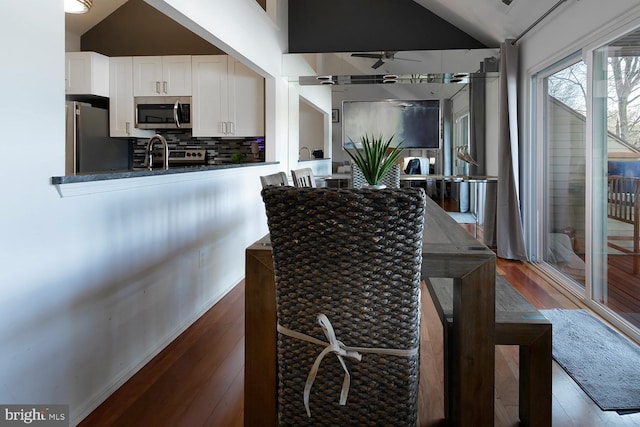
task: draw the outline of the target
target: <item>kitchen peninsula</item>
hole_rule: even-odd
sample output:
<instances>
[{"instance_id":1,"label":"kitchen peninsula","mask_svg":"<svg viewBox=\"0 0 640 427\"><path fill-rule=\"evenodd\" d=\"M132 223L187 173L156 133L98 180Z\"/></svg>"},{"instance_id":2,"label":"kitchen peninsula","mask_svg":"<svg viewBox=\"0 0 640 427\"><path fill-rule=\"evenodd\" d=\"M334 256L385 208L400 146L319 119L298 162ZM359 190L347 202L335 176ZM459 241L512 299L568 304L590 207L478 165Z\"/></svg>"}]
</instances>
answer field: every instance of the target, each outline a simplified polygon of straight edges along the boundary
<instances>
[{"instance_id":1,"label":"kitchen peninsula","mask_svg":"<svg viewBox=\"0 0 640 427\"><path fill-rule=\"evenodd\" d=\"M278 164L280 162L258 162L254 163L229 164L171 168L167 169L157 168L151 170L145 169L128 170L107 172L93 173L63 176L55 176L51 178L51 184L55 185L92 182L97 181L112 180L143 177L182 174L216 170L268 165Z\"/></svg>"}]
</instances>

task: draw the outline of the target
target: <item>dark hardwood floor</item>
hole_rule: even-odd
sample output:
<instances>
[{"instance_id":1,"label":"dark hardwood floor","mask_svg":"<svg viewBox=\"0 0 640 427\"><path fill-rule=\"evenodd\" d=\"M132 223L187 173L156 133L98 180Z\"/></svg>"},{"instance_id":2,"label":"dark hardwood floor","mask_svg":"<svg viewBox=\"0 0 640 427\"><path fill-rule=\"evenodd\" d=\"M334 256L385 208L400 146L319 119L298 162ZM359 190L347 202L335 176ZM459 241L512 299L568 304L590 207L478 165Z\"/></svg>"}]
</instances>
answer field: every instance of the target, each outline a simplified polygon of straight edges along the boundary
<instances>
[{"instance_id":1,"label":"dark hardwood floor","mask_svg":"<svg viewBox=\"0 0 640 427\"><path fill-rule=\"evenodd\" d=\"M633 269L634 258L640 257L640 255L626 254L622 255L608 255L608 292L606 305L624 318L630 323L636 327L640 328L640 274Z\"/></svg>"},{"instance_id":2,"label":"dark hardwood floor","mask_svg":"<svg viewBox=\"0 0 640 427\"><path fill-rule=\"evenodd\" d=\"M244 284L240 283L227 295L111 396L81 423L81 427L116 426L242 426L244 418L243 385L244 349ZM426 290L422 294L423 316L421 348L420 426L443 426L442 327ZM601 411L569 376L553 362L553 426L640 426L640 413L627 415ZM495 426L518 426L518 349L513 346L497 346L496 355ZM497 270L538 308L579 308L560 292L551 286L529 264L498 259Z\"/></svg>"}]
</instances>

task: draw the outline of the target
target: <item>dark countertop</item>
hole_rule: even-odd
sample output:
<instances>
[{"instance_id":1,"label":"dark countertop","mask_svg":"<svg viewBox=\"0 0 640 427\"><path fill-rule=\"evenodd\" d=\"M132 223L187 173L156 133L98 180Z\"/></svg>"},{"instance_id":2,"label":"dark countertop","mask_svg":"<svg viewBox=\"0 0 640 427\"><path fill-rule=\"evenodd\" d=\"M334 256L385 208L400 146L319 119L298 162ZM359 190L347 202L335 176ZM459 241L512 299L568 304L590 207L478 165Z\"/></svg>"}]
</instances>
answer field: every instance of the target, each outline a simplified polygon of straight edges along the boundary
<instances>
[{"instance_id":1,"label":"dark countertop","mask_svg":"<svg viewBox=\"0 0 640 427\"><path fill-rule=\"evenodd\" d=\"M152 170L142 169L135 169L116 171L90 173L64 176L55 176L51 178L51 183L55 185L77 183L110 180L143 177L199 172L214 170L278 164L280 162L257 162L253 163L231 164L206 166L177 167L166 169L157 168Z\"/></svg>"}]
</instances>

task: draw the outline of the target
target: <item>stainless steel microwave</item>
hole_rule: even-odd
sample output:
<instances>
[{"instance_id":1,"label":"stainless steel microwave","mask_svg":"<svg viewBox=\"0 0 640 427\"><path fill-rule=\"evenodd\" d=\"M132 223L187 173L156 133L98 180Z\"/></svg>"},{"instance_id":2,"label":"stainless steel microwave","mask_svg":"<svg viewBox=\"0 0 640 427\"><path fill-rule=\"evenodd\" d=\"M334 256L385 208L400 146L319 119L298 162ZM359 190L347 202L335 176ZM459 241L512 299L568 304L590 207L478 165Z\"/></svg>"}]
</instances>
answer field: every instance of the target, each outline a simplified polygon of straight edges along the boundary
<instances>
[{"instance_id":1,"label":"stainless steel microwave","mask_svg":"<svg viewBox=\"0 0 640 427\"><path fill-rule=\"evenodd\" d=\"M188 128L192 128L191 113L192 97L153 97L134 97L135 113L135 127L142 129L165 129Z\"/></svg>"}]
</instances>

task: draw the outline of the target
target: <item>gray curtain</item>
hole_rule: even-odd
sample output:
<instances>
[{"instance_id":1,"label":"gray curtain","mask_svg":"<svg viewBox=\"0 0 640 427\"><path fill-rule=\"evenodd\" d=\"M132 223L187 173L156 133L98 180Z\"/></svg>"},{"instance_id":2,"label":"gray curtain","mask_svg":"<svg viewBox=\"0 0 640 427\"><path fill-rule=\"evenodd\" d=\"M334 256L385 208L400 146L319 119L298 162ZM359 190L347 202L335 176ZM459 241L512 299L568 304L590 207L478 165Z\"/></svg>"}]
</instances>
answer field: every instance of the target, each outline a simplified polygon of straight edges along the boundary
<instances>
[{"instance_id":1,"label":"gray curtain","mask_svg":"<svg viewBox=\"0 0 640 427\"><path fill-rule=\"evenodd\" d=\"M470 122L470 146L469 153L474 160L478 163L478 166L469 163L469 175L486 175L485 165L486 140L485 136L486 110L485 104L486 100L486 84L484 79L472 79L469 84Z\"/></svg>"},{"instance_id":2,"label":"gray curtain","mask_svg":"<svg viewBox=\"0 0 640 427\"><path fill-rule=\"evenodd\" d=\"M500 46L500 111L498 151L499 160L498 175L497 214L497 255L502 258L523 260L527 258L523 234L522 219L520 209L518 115L518 47L510 40L506 40Z\"/></svg>"}]
</instances>

